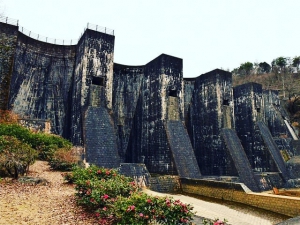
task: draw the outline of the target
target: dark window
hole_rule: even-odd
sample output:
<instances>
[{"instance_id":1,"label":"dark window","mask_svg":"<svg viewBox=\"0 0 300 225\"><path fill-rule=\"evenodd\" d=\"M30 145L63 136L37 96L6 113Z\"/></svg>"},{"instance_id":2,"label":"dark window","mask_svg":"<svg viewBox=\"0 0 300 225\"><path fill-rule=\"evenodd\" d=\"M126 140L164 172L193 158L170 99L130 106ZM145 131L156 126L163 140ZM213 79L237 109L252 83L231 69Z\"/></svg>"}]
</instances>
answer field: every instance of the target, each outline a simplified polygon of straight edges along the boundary
<instances>
[{"instance_id":1,"label":"dark window","mask_svg":"<svg viewBox=\"0 0 300 225\"><path fill-rule=\"evenodd\" d=\"M102 77L92 77L92 84L95 85L101 86L105 86L104 83L105 85L104 78Z\"/></svg>"},{"instance_id":2,"label":"dark window","mask_svg":"<svg viewBox=\"0 0 300 225\"><path fill-rule=\"evenodd\" d=\"M256 108L256 110L259 114L261 109L260 108Z\"/></svg>"},{"instance_id":3,"label":"dark window","mask_svg":"<svg viewBox=\"0 0 300 225\"><path fill-rule=\"evenodd\" d=\"M229 106L229 100L228 99L224 99L223 101L223 105L225 105Z\"/></svg>"},{"instance_id":4,"label":"dark window","mask_svg":"<svg viewBox=\"0 0 300 225\"><path fill-rule=\"evenodd\" d=\"M169 96L175 97L179 97L177 95L177 90L169 90Z\"/></svg>"}]
</instances>

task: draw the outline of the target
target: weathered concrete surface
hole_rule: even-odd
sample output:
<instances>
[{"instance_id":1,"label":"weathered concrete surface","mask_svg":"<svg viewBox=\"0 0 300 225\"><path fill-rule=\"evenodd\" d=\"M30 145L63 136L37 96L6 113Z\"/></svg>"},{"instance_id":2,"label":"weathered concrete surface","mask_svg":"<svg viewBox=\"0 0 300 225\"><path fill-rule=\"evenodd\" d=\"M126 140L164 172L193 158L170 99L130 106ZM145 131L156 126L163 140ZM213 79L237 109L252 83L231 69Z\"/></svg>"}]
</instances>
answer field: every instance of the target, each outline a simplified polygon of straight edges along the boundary
<instances>
[{"instance_id":1,"label":"weathered concrete surface","mask_svg":"<svg viewBox=\"0 0 300 225\"><path fill-rule=\"evenodd\" d=\"M168 96L179 97L179 117L182 119L183 102L182 97L182 59L163 54L158 57L147 64L144 68L144 78L141 85L141 92L137 104L133 125L131 132L130 139L126 154L126 158L127 162L140 162L145 163L150 173L171 174L177 174L176 168L172 156L171 150L168 144L164 121L167 119Z\"/></svg>"},{"instance_id":2,"label":"weathered concrete surface","mask_svg":"<svg viewBox=\"0 0 300 225\"><path fill-rule=\"evenodd\" d=\"M104 103L108 109L112 109L113 69L114 36L87 29L79 41L76 47L76 53L75 66L72 84L73 88L71 97L72 101L72 108L71 133L70 138L72 142L78 145L83 145L82 134L82 118L89 104L90 86L94 83L105 87L105 99L101 100L106 102Z\"/></svg>"},{"instance_id":3,"label":"weathered concrete surface","mask_svg":"<svg viewBox=\"0 0 300 225\"><path fill-rule=\"evenodd\" d=\"M229 109L231 113L230 117L231 119L233 114L232 101L232 77L231 73L217 69L196 78L191 106L190 117L189 133L191 136L191 140L202 175L232 175L230 167L231 163L230 158L226 150L225 144L221 138L221 129L228 126L228 118L226 123L223 115L225 115L223 106L232 108ZM231 122L231 127L233 127L233 120L229 119Z\"/></svg>"},{"instance_id":4,"label":"weathered concrete surface","mask_svg":"<svg viewBox=\"0 0 300 225\"><path fill-rule=\"evenodd\" d=\"M251 166L247 158L247 156L239 140L237 135L234 130L226 128L225 127L222 131L222 136L226 144L228 150L234 163L236 169L241 182L245 183L249 189L250 188L253 191L258 192L260 191L259 187L256 182Z\"/></svg>"},{"instance_id":5,"label":"weathered concrete surface","mask_svg":"<svg viewBox=\"0 0 300 225\"><path fill-rule=\"evenodd\" d=\"M259 121L257 124L259 128L260 132L267 147L271 156L277 167L279 173L280 172L281 172L284 179L287 180L289 177L288 170L287 172L286 164L283 159L281 154L276 144L273 139L271 134L267 127L263 122Z\"/></svg>"},{"instance_id":6,"label":"weathered concrete surface","mask_svg":"<svg viewBox=\"0 0 300 225\"><path fill-rule=\"evenodd\" d=\"M71 125L67 123L67 117L70 117L69 110L70 106L69 95L71 87L71 81L73 73L75 50L74 46L59 46L38 41L19 33L14 59L14 65L13 69L10 90L10 95L9 108L22 117L34 119L49 119L51 122L51 132L61 135L66 136L68 132L67 128Z\"/></svg>"},{"instance_id":7,"label":"weathered concrete surface","mask_svg":"<svg viewBox=\"0 0 300 225\"><path fill-rule=\"evenodd\" d=\"M0 109L5 111L8 107L9 95L9 88L11 80L11 75L13 67L14 56L15 50L17 43L18 27L13 25L5 24L0 22Z\"/></svg>"}]
</instances>

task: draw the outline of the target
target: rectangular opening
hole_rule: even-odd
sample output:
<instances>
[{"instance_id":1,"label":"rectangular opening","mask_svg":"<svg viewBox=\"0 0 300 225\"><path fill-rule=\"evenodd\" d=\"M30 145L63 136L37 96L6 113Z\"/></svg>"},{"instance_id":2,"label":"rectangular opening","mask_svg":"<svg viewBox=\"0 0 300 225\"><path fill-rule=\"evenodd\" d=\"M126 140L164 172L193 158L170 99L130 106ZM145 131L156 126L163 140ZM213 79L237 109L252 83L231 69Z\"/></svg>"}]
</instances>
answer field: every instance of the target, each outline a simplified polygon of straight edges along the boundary
<instances>
[{"instance_id":1,"label":"rectangular opening","mask_svg":"<svg viewBox=\"0 0 300 225\"><path fill-rule=\"evenodd\" d=\"M229 100L228 99L224 99L223 101L223 105L229 106Z\"/></svg>"},{"instance_id":2,"label":"rectangular opening","mask_svg":"<svg viewBox=\"0 0 300 225\"><path fill-rule=\"evenodd\" d=\"M256 110L259 114L261 110L260 108L256 108Z\"/></svg>"},{"instance_id":3,"label":"rectangular opening","mask_svg":"<svg viewBox=\"0 0 300 225\"><path fill-rule=\"evenodd\" d=\"M92 84L95 85L101 86L105 86L104 78L102 77L96 77L92 76Z\"/></svg>"},{"instance_id":4,"label":"rectangular opening","mask_svg":"<svg viewBox=\"0 0 300 225\"><path fill-rule=\"evenodd\" d=\"M169 90L169 96L174 97L178 97L177 94L177 90Z\"/></svg>"}]
</instances>

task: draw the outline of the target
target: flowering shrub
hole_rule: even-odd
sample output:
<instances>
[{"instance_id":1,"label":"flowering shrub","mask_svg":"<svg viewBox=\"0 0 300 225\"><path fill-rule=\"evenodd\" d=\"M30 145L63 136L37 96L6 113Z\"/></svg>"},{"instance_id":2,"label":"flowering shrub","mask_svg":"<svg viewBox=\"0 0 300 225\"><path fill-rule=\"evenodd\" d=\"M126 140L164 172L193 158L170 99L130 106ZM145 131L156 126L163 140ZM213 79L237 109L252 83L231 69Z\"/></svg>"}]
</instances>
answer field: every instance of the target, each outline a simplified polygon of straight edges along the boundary
<instances>
[{"instance_id":1,"label":"flowering shrub","mask_svg":"<svg viewBox=\"0 0 300 225\"><path fill-rule=\"evenodd\" d=\"M204 219L203 222L204 225L227 225L227 221L225 218L223 221L218 219L212 220Z\"/></svg>"},{"instance_id":2,"label":"flowering shrub","mask_svg":"<svg viewBox=\"0 0 300 225\"><path fill-rule=\"evenodd\" d=\"M192 210L192 206L184 204L180 201L167 197L153 197L139 191L132 179L118 174L116 170L112 169L99 168L93 165L87 169L75 168L72 173L65 174L64 177L67 181L75 183L76 195L78 204L83 205L88 210L92 210L97 218L99 223L103 225L110 224L134 224L138 225L149 224L155 221L161 224L190 224L193 215Z\"/></svg>"},{"instance_id":3,"label":"flowering shrub","mask_svg":"<svg viewBox=\"0 0 300 225\"><path fill-rule=\"evenodd\" d=\"M86 169L83 169L78 167L73 170L72 174L65 175L65 179L70 182L71 179L76 185L75 187L77 200L78 203L90 209L96 209L104 207L105 205L112 204L118 196L123 196L127 197L133 192L137 190L136 186L132 179L119 174L113 169L100 168L94 165Z\"/></svg>"},{"instance_id":4,"label":"flowering shrub","mask_svg":"<svg viewBox=\"0 0 300 225\"><path fill-rule=\"evenodd\" d=\"M121 197L123 196L118 197L113 205L108 207L102 208L97 210L98 215L101 219L102 222L105 218L108 221L114 218L116 224L136 224L138 225L149 224L155 221L161 224L187 224L191 221L193 214L191 211L192 210L192 206L183 203L178 200L174 200L173 198L165 197L158 197L150 196L144 193L139 192L134 192L129 198Z\"/></svg>"}]
</instances>

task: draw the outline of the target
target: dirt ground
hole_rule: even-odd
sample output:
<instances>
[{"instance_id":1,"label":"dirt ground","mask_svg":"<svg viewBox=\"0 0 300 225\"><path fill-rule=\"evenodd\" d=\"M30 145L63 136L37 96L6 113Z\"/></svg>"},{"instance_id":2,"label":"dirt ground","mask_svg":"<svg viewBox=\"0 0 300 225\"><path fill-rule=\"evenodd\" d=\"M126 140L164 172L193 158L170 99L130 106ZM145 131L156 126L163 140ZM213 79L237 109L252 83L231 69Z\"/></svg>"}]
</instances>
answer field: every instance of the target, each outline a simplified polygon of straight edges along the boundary
<instances>
[{"instance_id":1,"label":"dirt ground","mask_svg":"<svg viewBox=\"0 0 300 225\"><path fill-rule=\"evenodd\" d=\"M92 217L87 215L76 204L74 196L75 191L73 185L64 184L61 172L54 172L50 170L47 162L38 161L33 165L31 166L28 176L45 178L50 183L47 185L34 185L24 184L14 181L0 182L0 224L6 225L11 224L15 225L28 224L32 225L51 224L67 225L84 224L88 225L92 224L96 224Z\"/></svg>"}]
</instances>

